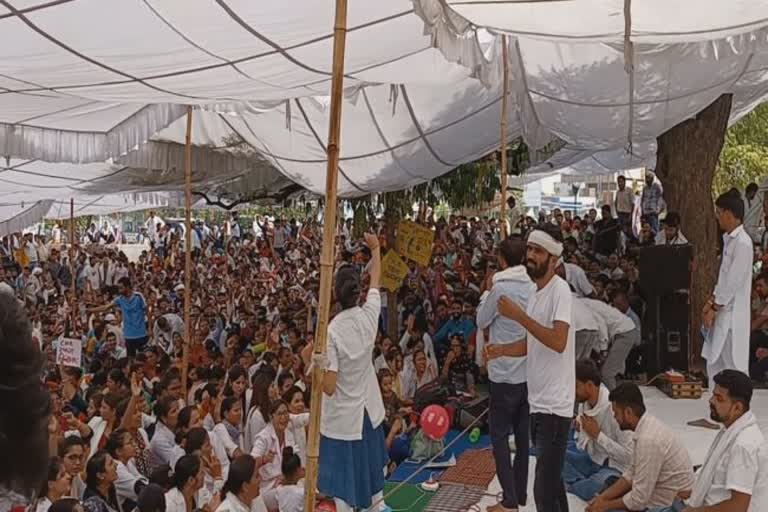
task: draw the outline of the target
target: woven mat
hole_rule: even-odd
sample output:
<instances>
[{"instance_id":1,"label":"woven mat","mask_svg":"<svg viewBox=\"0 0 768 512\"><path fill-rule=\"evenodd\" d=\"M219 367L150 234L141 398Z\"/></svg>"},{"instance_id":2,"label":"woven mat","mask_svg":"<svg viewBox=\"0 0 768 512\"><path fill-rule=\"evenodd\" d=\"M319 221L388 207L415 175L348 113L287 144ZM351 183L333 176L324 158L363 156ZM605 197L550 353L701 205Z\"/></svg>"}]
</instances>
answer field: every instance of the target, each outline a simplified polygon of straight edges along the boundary
<instances>
[{"instance_id":1,"label":"woven mat","mask_svg":"<svg viewBox=\"0 0 768 512\"><path fill-rule=\"evenodd\" d=\"M408 484L404 485L392 494L390 494L397 484L395 483L385 482L384 495L387 496L386 503L393 511L404 512L422 512L436 494L424 491L417 486Z\"/></svg>"},{"instance_id":2,"label":"woven mat","mask_svg":"<svg viewBox=\"0 0 768 512\"><path fill-rule=\"evenodd\" d=\"M465 512L471 507L479 502L484 495L485 489L454 484L446 484L441 482L441 486L431 499L424 512Z\"/></svg>"},{"instance_id":3,"label":"woven mat","mask_svg":"<svg viewBox=\"0 0 768 512\"><path fill-rule=\"evenodd\" d=\"M446 483L451 483L477 487L484 491L495 477L496 471L495 464L492 453L490 449L482 450L468 450L459 457L455 466L448 468L439 479L441 484Z\"/></svg>"}]
</instances>

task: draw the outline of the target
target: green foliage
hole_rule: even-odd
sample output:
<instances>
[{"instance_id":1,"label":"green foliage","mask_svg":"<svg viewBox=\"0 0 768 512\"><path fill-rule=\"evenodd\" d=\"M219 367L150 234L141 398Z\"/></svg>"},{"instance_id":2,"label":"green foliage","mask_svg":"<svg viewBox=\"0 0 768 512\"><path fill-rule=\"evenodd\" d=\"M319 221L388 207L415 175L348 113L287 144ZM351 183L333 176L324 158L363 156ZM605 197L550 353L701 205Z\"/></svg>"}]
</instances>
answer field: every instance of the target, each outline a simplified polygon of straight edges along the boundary
<instances>
[{"instance_id":1,"label":"green foliage","mask_svg":"<svg viewBox=\"0 0 768 512\"><path fill-rule=\"evenodd\" d=\"M713 193L715 197L733 187L743 191L747 184L754 182L759 184L768 174L768 103L759 106L727 131L724 146L720 156L718 167L714 176Z\"/></svg>"}]
</instances>

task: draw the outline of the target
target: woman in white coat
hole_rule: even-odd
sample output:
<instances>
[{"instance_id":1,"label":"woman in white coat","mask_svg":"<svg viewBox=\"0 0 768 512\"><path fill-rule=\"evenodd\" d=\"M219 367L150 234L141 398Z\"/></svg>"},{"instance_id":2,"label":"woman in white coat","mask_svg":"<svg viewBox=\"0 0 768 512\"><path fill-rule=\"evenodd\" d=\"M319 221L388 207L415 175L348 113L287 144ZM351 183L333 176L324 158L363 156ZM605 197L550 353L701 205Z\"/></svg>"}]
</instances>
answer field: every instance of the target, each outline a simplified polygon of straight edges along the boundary
<instances>
[{"instance_id":1,"label":"woman in white coat","mask_svg":"<svg viewBox=\"0 0 768 512\"><path fill-rule=\"evenodd\" d=\"M204 475L202 466L199 458L194 455L185 455L178 460L173 470L172 487L165 495L166 507L166 512L191 512L198 509L204 509L204 504L197 504L197 495L199 491L203 486Z\"/></svg>"},{"instance_id":2,"label":"woman in white coat","mask_svg":"<svg viewBox=\"0 0 768 512\"><path fill-rule=\"evenodd\" d=\"M105 448L110 435L118 427L117 416L117 411L120 400L118 396L112 393L108 393L103 396L99 410L98 415L94 417L87 423L92 432L90 443L89 458L100 450Z\"/></svg>"},{"instance_id":3,"label":"woman in white coat","mask_svg":"<svg viewBox=\"0 0 768 512\"><path fill-rule=\"evenodd\" d=\"M270 411L271 422L261 432L257 437L251 453L258 463L261 485L260 493L269 512L277 512L278 508L277 496L276 492L282 476L282 456L284 448L290 445L294 450L294 454L299 451L290 428L290 415L287 404L281 400L273 402Z\"/></svg>"},{"instance_id":4,"label":"woman in white coat","mask_svg":"<svg viewBox=\"0 0 768 512\"><path fill-rule=\"evenodd\" d=\"M239 457L233 461L230 468L230 472L222 490L224 500L215 512L249 512L259 509L257 501L260 493L260 477L256 461L252 456L247 454Z\"/></svg>"},{"instance_id":5,"label":"woman in white coat","mask_svg":"<svg viewBox=\"0 0 768 512\"><path fill-rule=\"evenodd\" d=\"M384 485L384 468L388 462L383 426L385 411L373 364L373 353L381 307L381 298L378 290L381 270L381 256L377 237L372 234L365 234L366 242L372 253L370 268L370 286L364 306L358 306L361 289L361 277L354 267L344 266L338 270L335 280L335 296L342 309L329 324L327 358L314 358L313 363L325 371L322 380L314 385L322 385L324 396L322 403L318 488L324 495L334 498L337 511L344 512L357 508L368 509L374 501L380 500Z\"/></svg>"}]
</instances>

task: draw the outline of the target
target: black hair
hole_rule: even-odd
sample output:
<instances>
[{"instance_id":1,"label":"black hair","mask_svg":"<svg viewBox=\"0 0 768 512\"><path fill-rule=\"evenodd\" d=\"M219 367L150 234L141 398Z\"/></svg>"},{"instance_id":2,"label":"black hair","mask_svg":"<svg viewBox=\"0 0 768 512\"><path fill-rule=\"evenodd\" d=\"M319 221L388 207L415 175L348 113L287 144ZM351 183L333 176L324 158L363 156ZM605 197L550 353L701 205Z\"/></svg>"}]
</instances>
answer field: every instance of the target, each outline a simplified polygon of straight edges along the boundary
<instances>
[{"instance_id":1,"label":"black hair","mask_svg":"<svg viewBox=\"0 0 768 512\"><path fill-rule=\"evenodd\" d=\"M280 375L277 380L278 389L282 389L283 386L288 379L295 380L293 375L288 371L283 371Z\"/></svg>"},{"instance_id":2,"label":"black hair","mask_svg":"<svg viewBox=\"0 0 768 512\"><path fill-rule=\"evenodd\" d=\"M190 453L179 458L175 465L172 480L172 486L181 490L188 481L197 477L201 465L200 458L196 455Z\"/></svg>"},{"instance_id":3,"label":"black hair","mask_svg":"<svg viewBox=\"0 0 768 512\"><path fill-rule=\"evenodd\" d=\"M169 464L163 464L151 470L148 478L150 485L154 484L159 486L167 490L171 489L171 469Z\"/></svg>"},{"instance_id":4,"label":"black hair","mask_svg":"<svg viewBox=\"0 0 768 512\"><path fill-rule=\"evenodd\" d=\"M160 422L165 416L166 418L172 407L178 401L168 396L161 398L155 403L154 408L155 415Z\"/></svg>"},{"instance_id":5,"label":"black hair","mask_svg":"<svg viewBox=\"0 0 768 512\"><path fill-rule=\"evenodd\" d=\"M241 492L243 485L251 481L255 472L257 471L256 461L251 455L245 454L236 458L230 465L228 477L221 491L222 495L222 499L229 493L237 495Z\"/></svg>"},{"instance_id":6,"label":"black hair","mask_svg":"<svg viewBox=\"0 0 768 512\"><path fill-rule=\"evenodd\" d=\"M526 254L526 244L520 239L506 238L499 244L499 252L503 260L504 260L508 267L512 267L521 265L525 262Z\"/></svg>"},{"instance_id":7,"label":"black hair","mask_svg":"<svg viewBox=\"0 0 768 512\"><path fill-rule=\"evenodd\" d=\"M713 379L715 384L727 390L731 400L742 403L744 407L745 412L749 410L753 391L753 385L749 376L737 370L730 369L726 369L715 375Z\"/></svg>"},{"instance_id":8,"label":"black hair","mask_svg":"<svg viewBox=\"0 0 768 512\"><path fill-rule=\"evenodd\" d=\"M541 224L536 227L536 229L544 232L554 239L556 241L562 243L563 239L562 232L560 227L550 223Z\"/></svg>"},{"instance_id":9,"label":"black hair","mask_svg":"<svg viewBox=\"0 0 768 512\"><path fill-rule=\"evenodd\" d=\"M233 396L231 396L223 399L220 410L220 413L222 420L228 412L239 402L239 399Z\"/></svg>"},{"instance_id":10,"label":"black hair","mask_svg":"<svg viewBox=\"0 0 768 512\"><path fill-rule=\"evenodd\" d=\"M344 310L357 306L361 289L360 274L350 265L345 265L338 270L336 276L334 289L336 299Z\"/></svg>"},{"instance_id":11,"label":"black hair","mask_svg":"<svg viewBox=\"0 0 768 512\"><path fill-rule=\"evenodd\" d=\"M80 507L80 501L75 498L70 498L62 498L58 500L51 505L48 510L50 512L74 512L79 505Z\"/></svg>"},{"instance_id":12,"label":"black hair","mask_svg":"<svg viewBox=\"0 0 768 512\"><path fill-rule=\"evenodd\" d=\"M638 418L644 415L646 410L641 390L635 383L625 382L618 385L615 389L610 392L609 401L618 405L624 408L628 408L632 410Z\"/></svg>"},{"instance_id":13,"label":"black hair","mask_svg":"<svg viewBox=\"0 0 768 512\"><path fill-rule=\"evenodd\" d=\"M715 202L716 207L722 210L731 212L739 221L743 221L744 217L744 203L739 194L729 191L720 195Z\"/></svg>"},{"instance_id":14,"label":"black hair","mask_svg":"<svg viewBox=\"0 0 768 512\"><path fill-rule=\"evenodd\" d=\"M668 226L676 228L680 226L681 219L679 214L673 211L672 212L668 212L665 218L664 223Z\"/></svg>"},{"instance_id":15,"label":"black hair","mask_svg":"<svg viewBox=\"0 0 768 512\"><path fill-rule=\"evenodd\" d=\"M302 389L295 385L293 385L282 395L282 399L286 404L290 405L293 398L297 393L301 393L303 398L304 392Z\"/></svg>"},{"instance_id":16,"label":"black hair","mask_svg":"<svg viewBox=\"0 0 768 512\"><path fill-rule=\"evenodd\" d=\"M137 508L139 512L165 512L166 508L165 495L165 490L162 486L152 483L143 488L138 496L137 503Z\"/></svg>"},{"instance_id":17,"label":"black hair","mask_svg":"<svg viewBox=\"0 0 768 512\"><path fill-rule=\"evenodd\" d=\"M576 362L575 371L577 381L584 382L592 382L595 386L599 387L601 383L601 374L595 363L590 359L583 359Z\"/></svg>"},{"instance_id":18,"label":"black hair","mask_svg":"<svg viewBox=\"0 0 768 512\"><path fill-rule=\"evenodd\" d=\"M202 448L205 444L205 443L209 438L208 432L202 427L194 427L188 431L185 437L185 452L190 454Z\"/></svg>"},{"instance_id":19,"label":"black hair","mask_svg":"<svg viewBox=\"0 0 768 512\"><path fill-rule=\"evenodd\" d=\"M26 496L30 496L37 491L45 478L48 465L48 434L47 430L50 408L50 394L43 387L40 377L43 371L43 362L38 345L31 338L31 325L22 306L12 294L0 291L0 454L4 460L13 462L0 467L0 486Z\"/></svg>"},{"instance_id":20,"label":"black hair","mask_svg":"<svg viewBox=\"0 0 768 512\"><path fill-rule=\"evenodd\" d=\"M130 289L132 288L132 286L131 281L129 277L122 277L118 280L118 284Z\"/></svg>"},{"instance_id":21,"label":"black hair","mask_svg":"<svg viewBox=\"0 0 768 512\"><path fill-rule=\"evenodd\" d=\"M176 428L180 430L183 428L189 428L190 423L192 418L192 413L196 410L196 406L184 406L179 412Z\"/></svg>"},{"instance_id":22,"label":"black hair","mask_svg":"<svg viewBox=\"0 0 768 512\"><path fill-rule=\"evenodd\" d=\"M79 436L68 436L60 443L58 451L61 458L65 457L72 447L78 446L84 449L87 445L86 441Z\"/></svg>"},{"instance_id":23,"label":"black hair","mask_svg":"<svg viewBox=\"0 0 768 512\"><path fill-rule=\"evenodd\" d=\"M746 193L753 192L751 191L757 192L759 188L757 184L753 182L750 182L746 187L745 191Z\"/></svg>"},{"instance_id":24,"label":"black hair","mask_svg":"<svg viewBox=\"0 0 768 512\"><path fill-rule=\"evenodd\" d=\"M99 484L98 475L104 473L106 470L107 461L110 456L106 450L99 450L90 458L86 466L86 484L88 488L97 489Z\"/></svg>"},{"instance_id":25,"label":"black hair","mask_svg":"<svg viewBox=\"0 0 768 512\"><path fill-rule=\"evenodd\" d=\"M281 471L284 477L289 478L295 475L297 471L301 468L301 461L299 456L294 451L292 446L286 446L283 450L282 457Z\"/></svg>"},{"instance_id":26,"label":"black hair","mask_svg":"<svg viewBox=\"0 0 768 512\"><path fill-rule=\"evenodd\" d=\"M250 405L252 411L258 408L265 422L270 422L270 417L269 411L271 401L269 395L269 389L275 378L270 373L260 371L254 374L253 380L251 404Z\"/></svg>"},{"instance_id":27,"label":"black hair","mask_svg":"<svg viewBox=\"0 0 768 512\"><path fill-rule=\"evenodd\" d=\"M54 456L49 459L48 469L47 473L47 477L43 483L40 490L39 495L41 497L46 497L49 491L48 483L52 482L57 480L62 467L62 459L58 457Z\"/></svg>"},{"instance_id":28,"label":"black hair","mask_svg":"<svg viewBox=\"0 0 768 512\"><path fill-rule=\"evenodd\" d=\"M117 459L117 451L123 448L125 444L125 436L130 433L124 429L117 429L111 433L108 439L106 444L105 449L114 459Z\"/></svg>"}]
</instances>

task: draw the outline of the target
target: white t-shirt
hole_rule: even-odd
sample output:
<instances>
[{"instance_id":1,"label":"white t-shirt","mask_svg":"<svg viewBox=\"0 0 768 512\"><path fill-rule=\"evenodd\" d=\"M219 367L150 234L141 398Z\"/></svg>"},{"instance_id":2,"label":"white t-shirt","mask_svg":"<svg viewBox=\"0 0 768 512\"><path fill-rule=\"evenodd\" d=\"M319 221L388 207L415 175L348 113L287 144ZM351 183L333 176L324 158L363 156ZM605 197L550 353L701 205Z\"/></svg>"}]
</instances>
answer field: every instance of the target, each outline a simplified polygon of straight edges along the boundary
<instances>
[{"instance_id":1,"label":"white t-shirt","mask_svg":"<svg viewBox=\"0 0 768 512\"><path fill-rule=\"evenodd\" d=\"M304 508L304 485L287 485L278 487L277 492L277 499L279 507L279 512L301 512Z\"/></svg>"},{"instance_id":2,"label":"white t-shirt","mask_svg":"<svg viewBox=\"0 0 768 512\"><path fill-rule=\"evenodd\" d=\"M632 331L636 328L633 320L617 309L601 301L583 298L582 300L591 310L594 314L603 318L606 323L608 332L608 337L612 340L618 335Z\"/></svg>"},{"instance_id":3,"label":"white t-shirt","mask_svg":"<svg viewBox=\"0 0 768 512\"><path fill-rule=\"evenodd\" d=\"M573 298L568 284L556 274L543 289L537 290L528 302L527 314L538 323L547 328L552 328L556 320L569 324L566 346L562 353L556 352L539 341L528 331L527 335L528 392L529 396L530 413L550 414L568 418L573 417L575 396L575 335L572 326L572 304Z\"/></svg>"},{"instance_id":4,"label":"white t-shirt","mask_svg":"<svg viewBox=\"0 0 768 512\"><path fill-rule=\"evenodd\" d=\"M565 261L564 266L567 283L572 286L574 290L579 296L586 297L594 293L594 288L587 277L585 271L579 266Z\"/></svg>"}]
</instances>

